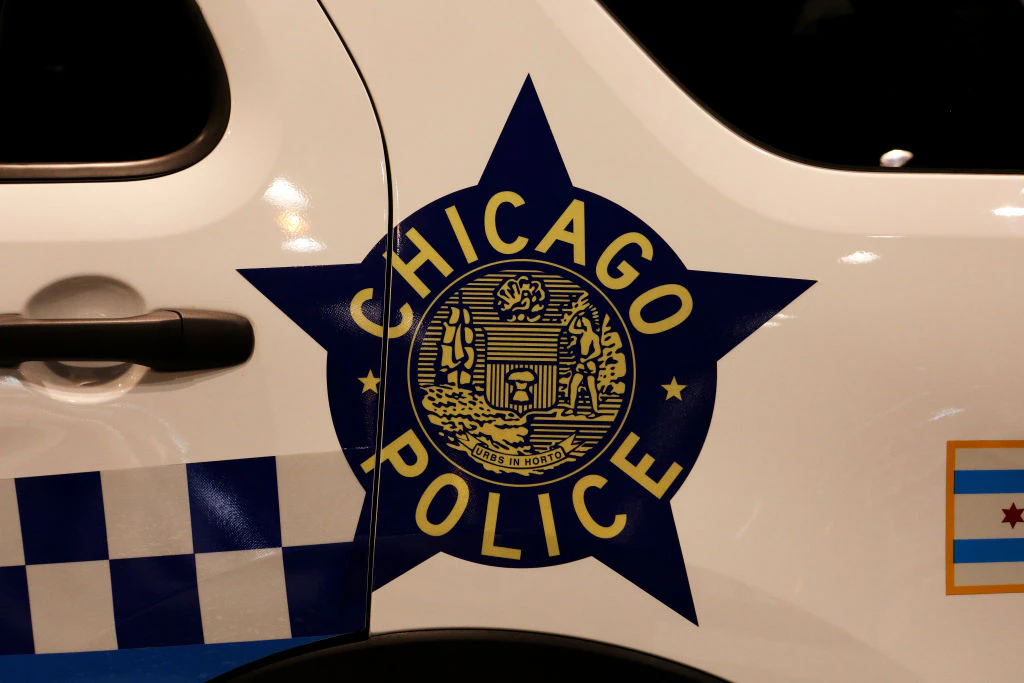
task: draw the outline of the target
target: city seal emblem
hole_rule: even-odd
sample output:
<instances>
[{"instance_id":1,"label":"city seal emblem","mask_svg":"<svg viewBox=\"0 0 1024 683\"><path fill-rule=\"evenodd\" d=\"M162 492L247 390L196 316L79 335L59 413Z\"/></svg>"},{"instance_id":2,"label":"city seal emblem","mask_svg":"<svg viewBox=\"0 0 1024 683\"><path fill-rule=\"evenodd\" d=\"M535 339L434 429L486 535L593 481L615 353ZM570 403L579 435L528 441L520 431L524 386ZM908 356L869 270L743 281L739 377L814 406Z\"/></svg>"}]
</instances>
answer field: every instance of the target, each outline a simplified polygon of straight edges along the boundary
<instances>
[{"instance_id":1,"label":"city seal emblem","mask_svg":"<svg viewBox=\"0 0 1024 683\"><path fill-rule=\"evenodd\" d=\"M566 476L600 455L614 439L628 414L635 380L633 349L626 324L600 289L570 269L537 259L508 259L474 269L455 282L429 305L410 346L408 389L419 428L439 453L466 473L500 485L541 485Z\"/></svg>"},{"instance_id":2,"label":"city seal emblem","mask_svg":"<svg viewBox=\"0 0 1024 683\"><path fill-rule=\"evenodd\" d=\"M437 553L500 567L540 567L593 557L696 624L697 615L669 503L698 459L714 409L717 361L814 284L810 280L689 270L657 232L615 202L573 186L531 80L527 78L477 183L432 202L408 216L358 264L245 270L240 273L327 350L327 390L335 430L347 460L367 491L355 544L364 549L374 527L373 586L379 588Z\"/></svg>"}]
</instances>

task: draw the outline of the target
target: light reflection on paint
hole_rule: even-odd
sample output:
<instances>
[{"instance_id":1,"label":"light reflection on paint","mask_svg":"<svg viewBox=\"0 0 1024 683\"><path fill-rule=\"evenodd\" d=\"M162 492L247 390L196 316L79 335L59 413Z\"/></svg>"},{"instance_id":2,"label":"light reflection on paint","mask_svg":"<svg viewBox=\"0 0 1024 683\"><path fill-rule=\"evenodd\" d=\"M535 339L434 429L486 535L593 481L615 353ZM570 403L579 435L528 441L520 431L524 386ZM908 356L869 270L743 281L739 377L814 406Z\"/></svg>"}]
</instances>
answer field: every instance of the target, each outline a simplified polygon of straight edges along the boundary
<instances>
[{"instance_id":1,"label":"light reflection on paint","mask_svg":"<svg viewBox=\"0 0 1024 683\"><path fill-rule=\"evenodd\" d=\"M933 416L929 418L929 422L934 422L966 411L962 408L947 408L939 411Z\"/></svg>"},{"instance_id":2,"label":"light reflection on paint","mask_svg":"<svg viewBox=\"0 0 1024 683\"><path fill-rule=\"evenodd\" d=\"M196 494L193 498L193 504L202 508L209 519L215 520L221 528L230 531L234 543L246 548L259 549L254 554L256 559L261 559L274 550L266 547L273 544L261 530L258 522L254 521L251 512L230 486L214 478L200 476L195 479Z\"/></svg>"},{"instance_id":3,"label":"light reflection on paint","mask_svg":"<svg viewBox=\"0 0 1024 683\"><path fill-rule=\"evenodd\" d=\"M860 250L846 256L841 257L839 261L844 264L857 265L870 263L880 259L879 255L873 252Z\"/></svg>"},{"instance_id":4,"label":"light reflection on paint","mask_svg":"<svg viewBox=\"0 0 1024 683\"><path fill-rule=\"evenodd\" d=\"M1004 206L993 210L993 213L998 216L1005 217L1019 217L1024 216L1024 207L1008 206Z\"/></svg>"},{"instance_id":5,"label":"light reflection on paint","mask_svg":"<svg viewBox=\"0 0 1024 683\"><path fill-rule=\"evenodd\" d=\"M263 198L267 203L280 210L276 218L277 223L286 238L282 242L282 250L300 253L310 253L322 251L326 248L325 244L311 235L311 224L307 212L311 203L309 195L294 183L283 177L278 177L273 180L264 193Z\"/></svg>"},{"instance_id":6,"label":"light reflection on paint","mask_svg":"<svg viewBox=\"0 0 1024 683\"><path fill-rule=\"evenodd\" d=\"M274 179L263 195L263 199L277 208L296 210L306 210L310 205L309 197L291 182L284 178L280 177Z\"/></svg>"},{"instance_id":7,"label":"light reflection on paint","mask_svg":"<svg viewBox=\"0 0 1024 683\"><path fill-rule=\"evenodd\" d=\"M149 370L146 366L127 363L120 364L124 369L118 369L111 377L98 381L87 373L72 373L66 377L51 370L46 362L38 361L31 361L20 364L18 371L23 385L29 389L55 400L78 405L95 405L113 401L123 396L138 385Z\"/></svg>"},{"instance_id":8,"label":"light reflection on paint","mask_svg":"<svg viewBox=\"0 0 1024 683\"><path fill-rule=\"evenodd\" d=\"M737 531L734 538L739 538L745 535L751 526L761 513L762 501L759 497L755 502L753 509L745 522Z\"/></svg>"},{"instance_id":9,"label":"light reflection on paint","mask_svg":"<svg viewBox=\"0 0 1024 683\"><path fill-rule=\"evenodd\" d=\"M304 253L317 252L326 248L325 244L311 237L297 237L285 241L282 245L282 249L290 251Z\"/></svg>"},{"instance_id":10,"label":"light reflection on paint","mask_svg":"<svg viewBox=\"0 0 1024 683\"><path fill-rule=\"evenodd\" d=\"M787 320L795 319L797 316L790 315L782 313L774 315L770 321L766 322L763 326L772 328L780 326L782 321Z\"/></svg>"},{"instance_id":11,"label":"light reflection on paint","mask_svg":"<svg viewBox=\"0 0 1024 683\"><path fill-rule=\"evenodd\" d=\"M288 210L281 213L278 217L278 223L285 232L290 235L297 235L308 231L309 227L307 222L298 212Z\"/></svg>"}]
</instances>

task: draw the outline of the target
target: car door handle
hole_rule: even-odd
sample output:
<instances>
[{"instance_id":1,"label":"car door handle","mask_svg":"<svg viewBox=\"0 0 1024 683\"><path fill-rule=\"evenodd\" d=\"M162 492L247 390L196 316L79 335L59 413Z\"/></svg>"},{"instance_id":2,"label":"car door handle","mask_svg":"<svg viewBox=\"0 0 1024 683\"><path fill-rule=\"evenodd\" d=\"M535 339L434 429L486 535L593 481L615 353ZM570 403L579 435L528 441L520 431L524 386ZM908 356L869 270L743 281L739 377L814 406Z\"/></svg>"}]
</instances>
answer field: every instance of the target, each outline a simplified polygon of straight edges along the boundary
<instances>
[{"instance_id":1,"label":"car door handle","mask_svg":"<svg viewBox=\"0 0 1024 683\"><path fill-rule=\"evenodd\" d=\"M123 318L65 319L30 319L17 314L0 315L0 366L15 366L24 361L117 361L144 365L158 371L179 371L202 370L235 366L248 360L254 348L254 333L251 323L244 317L228 313L189 309L159 309L143 315Z\"/></svg>"}]
</instances>

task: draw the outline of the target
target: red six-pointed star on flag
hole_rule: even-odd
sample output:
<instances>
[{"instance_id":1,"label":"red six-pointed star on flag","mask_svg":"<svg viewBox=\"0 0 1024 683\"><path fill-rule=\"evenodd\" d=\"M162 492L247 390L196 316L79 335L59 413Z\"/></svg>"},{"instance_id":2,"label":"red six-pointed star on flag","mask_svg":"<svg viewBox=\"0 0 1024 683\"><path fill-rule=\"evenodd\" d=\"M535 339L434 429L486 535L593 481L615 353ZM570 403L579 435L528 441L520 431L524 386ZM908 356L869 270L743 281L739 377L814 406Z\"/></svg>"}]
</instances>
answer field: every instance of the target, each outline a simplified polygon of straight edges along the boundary
<instances>
[{"instance_id":1,"label":"red six-pointed star on flag","mask_svg":"<svg viewBox=\"0 0 1024 683\"><path fill-rule=\"evenodd\" d=\"M1019 509L1015 507L1015 502L1011 502L1010 508L1002 509L1004 516L1002 522L1011 524L1011 528L1015 528L1016 523L1020 523L1024 524L1024 518L1021 517L1024 515L1024 509Z\"/></svg>"}]
</instances>

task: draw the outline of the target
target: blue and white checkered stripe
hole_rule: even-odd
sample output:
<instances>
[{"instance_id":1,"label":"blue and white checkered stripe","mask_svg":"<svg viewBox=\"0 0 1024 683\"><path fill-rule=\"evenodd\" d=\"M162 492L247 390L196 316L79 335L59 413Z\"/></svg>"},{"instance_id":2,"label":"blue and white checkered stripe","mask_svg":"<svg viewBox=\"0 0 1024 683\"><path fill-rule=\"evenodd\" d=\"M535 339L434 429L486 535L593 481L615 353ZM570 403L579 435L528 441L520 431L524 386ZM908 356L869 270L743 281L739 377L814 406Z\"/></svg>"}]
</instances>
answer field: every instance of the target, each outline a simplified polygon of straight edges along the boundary
<instances>
[{"instance_id":1,"label":"blue and white checkered stripe","mask_svg":"<svg viewBox=\"0 0 1024 683\"><path fill-rule=\"evenodd\" d=\"M364 623L367 558L365 543L352 542L362 494L340 452L234 460L0 480L0 654L52 653L333 635L362 629Z\"/></svg>"}]
</instances>

